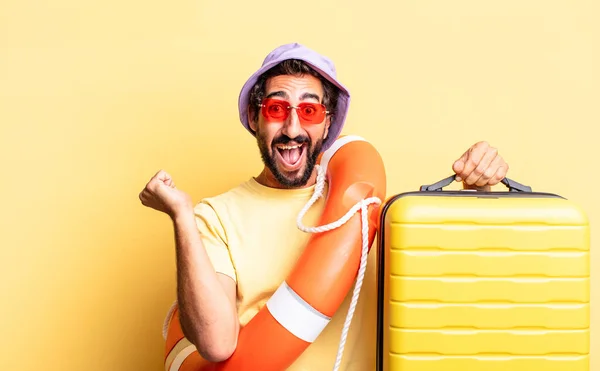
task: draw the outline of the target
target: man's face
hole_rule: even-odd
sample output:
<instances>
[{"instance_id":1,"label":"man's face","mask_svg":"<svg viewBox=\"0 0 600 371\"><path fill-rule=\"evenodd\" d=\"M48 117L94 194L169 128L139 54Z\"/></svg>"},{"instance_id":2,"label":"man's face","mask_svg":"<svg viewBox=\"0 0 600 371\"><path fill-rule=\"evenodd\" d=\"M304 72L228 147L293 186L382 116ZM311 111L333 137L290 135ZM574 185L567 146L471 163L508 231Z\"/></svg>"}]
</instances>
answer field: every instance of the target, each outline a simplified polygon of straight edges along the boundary
<instances>
[{"instance_id":1,"label":"man's face","mask_svg":"<svg viewBox=\"0 0 600 371\"><path fill-rule=\"evenodd\" d=\"M323 141L326 137L330 123L330 116L320 113L321 109L317 106L319 114L315 114L314 107L308 106L302 107L302 103L311 103L320 104L323 99L323 88L321 82L316 77L309 75L301 76L281 75L268 79L265 85L265 93L267 117L263 114L263 110L260 106L256 121L251 123L252 129L257 133L256 137L263 161L268 169L279 184L284 187L291 188L304 186L311 177L317 158L321 151ZM288 110L287 105L301 108Z\"/></svg>"}]
</instances>

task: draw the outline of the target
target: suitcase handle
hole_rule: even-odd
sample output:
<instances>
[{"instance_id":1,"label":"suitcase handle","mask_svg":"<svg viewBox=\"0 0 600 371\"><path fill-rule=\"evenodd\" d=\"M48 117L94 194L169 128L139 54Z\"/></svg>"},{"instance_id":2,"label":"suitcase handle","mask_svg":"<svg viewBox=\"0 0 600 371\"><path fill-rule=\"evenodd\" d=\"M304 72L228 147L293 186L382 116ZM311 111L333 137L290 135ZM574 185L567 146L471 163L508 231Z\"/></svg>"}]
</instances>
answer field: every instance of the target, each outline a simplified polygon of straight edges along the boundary
<instances>
[{"instance_id":1,"label":"suitcase handle","mask_svg":"<svg viewBox=\"0 0 600 371\"><path fill-rule=\"evenodd\" d=\"M441 191L445 187L449 185L455 181L456 175L452 175L433 184L429 185L423 185L420 187L420 191ZM515 181L505 177L501 182L508 188L510 192L532 192L531 187L521 184Z\"/></svg>"}]
</instances>

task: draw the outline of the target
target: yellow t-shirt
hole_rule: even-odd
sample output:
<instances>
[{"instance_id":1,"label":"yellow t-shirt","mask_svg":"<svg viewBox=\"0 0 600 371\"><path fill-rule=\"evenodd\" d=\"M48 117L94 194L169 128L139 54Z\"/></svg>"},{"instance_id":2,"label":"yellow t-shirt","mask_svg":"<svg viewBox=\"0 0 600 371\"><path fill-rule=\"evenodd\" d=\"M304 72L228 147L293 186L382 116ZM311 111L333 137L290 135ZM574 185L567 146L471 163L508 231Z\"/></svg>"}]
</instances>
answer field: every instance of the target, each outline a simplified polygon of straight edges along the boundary
<instances>
[{"instance_id":1,"label":"yellow t-shirt","mask_svg":"<svg viewBox=\"0 0 600 371\"><path fill-rule=\"evenodd\" d=\"M295 224L297 216L314 192L314 186L301 189L286 190L265 187L252 178L237 187L218 196L205 199L195 206L196 219L203 243L216 271L232 277L237 282L237 307L241 325L245 325L264 305L288 275L307 244L310 234L300 231ZM374 247L369 254L368 264L360 296L348 335L340 371L371 371L375 369L376 323L376 252ZM334 365L344 323L352 295L353 285L344 302L320 335L287 371L312 371L331 370ZM304 226L315 226L323 210L325 197L323 197L312 206L303 219Z\"/></svg>"}]
</instances>

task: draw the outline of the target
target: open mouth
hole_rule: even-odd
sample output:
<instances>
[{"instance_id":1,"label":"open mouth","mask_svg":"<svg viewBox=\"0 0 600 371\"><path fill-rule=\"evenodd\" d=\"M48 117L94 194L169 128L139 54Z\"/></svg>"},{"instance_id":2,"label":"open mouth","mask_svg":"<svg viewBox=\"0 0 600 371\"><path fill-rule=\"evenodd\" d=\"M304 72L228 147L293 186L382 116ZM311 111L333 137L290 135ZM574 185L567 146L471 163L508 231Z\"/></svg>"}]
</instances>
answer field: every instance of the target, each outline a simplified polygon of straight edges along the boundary
<instances>
[{"instance_id":1,"label":"open mouth","mask_svg":"<svg viewBox=\"0 0 600 371\"><path fill-rule=\"evenodd\" d=\"M306 149L306 145L304 142L303 144L289 145L284 145L280 144L276 146L277 153L279 154L280 161L284 169L288 171L293 171L298 169L302 165L302 160L305 156Z\"/></svg>"}]
</instances>

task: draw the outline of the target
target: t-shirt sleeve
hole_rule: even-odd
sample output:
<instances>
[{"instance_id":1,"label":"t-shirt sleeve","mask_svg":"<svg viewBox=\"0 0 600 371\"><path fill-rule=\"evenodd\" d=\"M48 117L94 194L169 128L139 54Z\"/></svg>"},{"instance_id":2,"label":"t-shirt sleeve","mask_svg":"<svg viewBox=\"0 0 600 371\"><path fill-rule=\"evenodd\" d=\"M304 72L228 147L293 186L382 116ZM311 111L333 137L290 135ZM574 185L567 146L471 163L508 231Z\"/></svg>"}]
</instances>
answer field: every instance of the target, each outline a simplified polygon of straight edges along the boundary
<instances>
[{"instance_id":1,"label":"t-shirt sleeve","mask_svg":"<svg viewBox=\"0 0 600 371\"><path fill-rule=\"evenodd\" d=\"M218 215L212 206L207 202L204 201L197 204L194 209L196 222L201 238L202 242L212 264L217 273L221 273L230 277L237 282L236 272L229 250L225 230Z\"/></svg>"}]
</instances>

